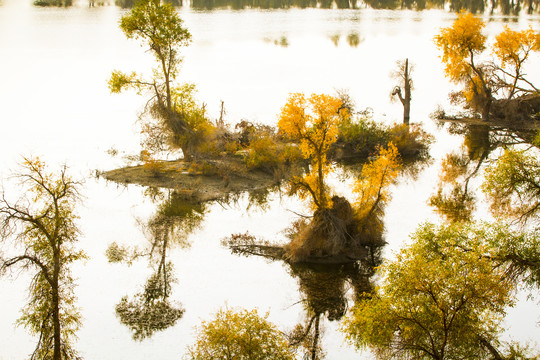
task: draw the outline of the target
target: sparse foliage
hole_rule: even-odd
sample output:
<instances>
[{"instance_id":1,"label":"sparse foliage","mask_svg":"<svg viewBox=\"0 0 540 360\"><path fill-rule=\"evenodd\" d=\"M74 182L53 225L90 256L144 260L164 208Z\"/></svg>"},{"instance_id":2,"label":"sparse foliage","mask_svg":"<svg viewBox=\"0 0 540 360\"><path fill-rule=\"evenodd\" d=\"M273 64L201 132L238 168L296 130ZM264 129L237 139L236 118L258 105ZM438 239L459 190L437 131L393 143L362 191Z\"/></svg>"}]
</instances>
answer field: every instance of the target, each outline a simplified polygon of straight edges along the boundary
<instances>
[{"instance_id":1,"label":"sparse foliage","mask_svg":"<svg viewBox=\"0 0 540 360\"><path fill-rule=\"evenodd\" d=\"M410 112L411 96L411 92L413 88L413 83L411 77L413 66L409 65L408 57L405 61L397 61L397 69L392 72L391 76L398 81L398 85L395 86L391 94L393 100L397 96L403 106L404 110L403 115L403 124L408 125L410 120Z\"/></svg>"},{"instance_id":2,"label":"sparse foliage","mask_svg":"<svg viewBox=\"0 0 540 360\"><path fill-rule=\"evenodd\" d=\"M59 360L78 359L77 354L72 345L75 334L80 325L80 316L75 304L74 281L71 276L69 266L73 263L86 257L83 252L74 248L79 232L76 222L75 206L79 199L79 183L70 178L64 165L57 174L49 172L44 162L37 158L25 158L22 167L22 172L15 174L24 195L16 202L9 201L3 192L0 202L0 220L2 228L2 241L13 238L17 247L23 251L18 255L0 259L0 273L16 267L35 270L35 274L30 285L29 301L17 323L27 328L30 332L39 336L37 347L30 358L34 360Z\"/></svg>"}]
</instances>

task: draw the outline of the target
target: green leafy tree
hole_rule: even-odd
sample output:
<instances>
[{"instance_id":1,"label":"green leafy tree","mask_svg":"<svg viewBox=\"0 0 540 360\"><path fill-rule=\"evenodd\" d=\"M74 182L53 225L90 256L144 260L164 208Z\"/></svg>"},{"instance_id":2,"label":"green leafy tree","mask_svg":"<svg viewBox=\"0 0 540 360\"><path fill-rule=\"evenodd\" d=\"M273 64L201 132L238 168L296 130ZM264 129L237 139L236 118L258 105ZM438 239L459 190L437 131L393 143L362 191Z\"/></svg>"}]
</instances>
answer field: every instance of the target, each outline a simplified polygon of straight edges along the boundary
<instances>
[{"instance_id":1,"label":"green leafy tree","mask_svg":"<svg viewBox=\"0 0 540 360\"><path fill-rule=\"evenodd\" d=\"M497 243L519 244L521 238L512 234L507 228L488 225L483 226L455 223L438 227L431 224L424 225L412 236L414 243L400 252L395 261L385 263L378 271L382 278L380 286L355 305L343 328L350 341L359 348L370 347L380 358L455 359L502 358L497 348L501 322L506 308L514 303L513 294L518 276L508 276L514 262L499 251Z\"/></svg>"},{"instance_id":2,"label":"green leafy tree","mask_svg":"<svg viewBox=\"0 0 540 360\"><path fill-rule=\"evenodd\" d=\"M57 174L48 172L44 163L37 158L25 158L21 172L15 175L24 196L15 202L8 200L3 192L0 202L0 222L2 226L1 240L14 239L17 248L21 249L20 255L6 257L0 257L0 273L15 267L36 270L30 286L30 301L23 311L18 323L26 327L31 333L39 335L38 343L30 359L43 360L64 360L78 358L71 345L76 331L80 325L80 316L75 306L74 281L70 274L69 265L85 257L83 253L75 248L79 231L76 224L77 217L73 209L79 198L79 184L68 176L65 165Z\"/></svg>"},{"instance_id":3,"label":"green leafy tree","mask_svg":"<svg viewBox=\"0 0 540 360\"><path fill-rule=\"evenodd\" d=\"M208 360L212 359L235 360L295 360L294 354L288 346L286 337L271 323L265 317L261 317L255 309L251 311L245 310L234 311L230 309L218 311L214 320L202 323L199 327L196 343L188 348L188 353L184 358L194 360Z\"/></svg>"},{"instance_id":4,"label":"green leafy tree","mask_svg":"<svg viewBox=\"0 0 540 360\"><path fill-rule=\"evenodd\" d=\"M159 0L140 0L132 9L121 18L120 27L128 38L139 40L156 59L157 65L153 72L152 78L146 79L134 72L128 74L115 70L112 74L108 84L111 92L118 93L127 88L131 88L141 93L149 92L151 96L145 109L157 122L143 126L143 133L150 138L148 144L154 143L153 150L161 150L164 144L183 150L185 157L190 156L190 144L186 140L186 134L193 133L200 121L202 109L195 108L192 100L193 88L182 86L175 86L174 81L177 77L182 58L179 53L179 47L190 45L191 37L189 31L183 26L183 22L172 5L168 3L163 3Z\"/></svg>"}]
</instances>

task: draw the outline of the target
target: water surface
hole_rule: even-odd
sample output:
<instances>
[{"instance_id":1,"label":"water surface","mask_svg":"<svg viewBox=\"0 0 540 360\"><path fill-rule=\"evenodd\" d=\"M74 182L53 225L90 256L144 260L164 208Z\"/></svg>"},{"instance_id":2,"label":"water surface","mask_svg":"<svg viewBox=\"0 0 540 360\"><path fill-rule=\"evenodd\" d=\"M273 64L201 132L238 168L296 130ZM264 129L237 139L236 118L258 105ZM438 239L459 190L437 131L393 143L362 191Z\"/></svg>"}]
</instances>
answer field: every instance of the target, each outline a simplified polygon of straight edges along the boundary
<instances>
[{"instance_id":1,"label":"water surface","mask_svg":"<svg viewBox=\"0 0 540 360\"><path fill-rule=\"evenodd\" d=\"M146 261L140 260L130 267L108 263L104 254L109 243L142 244L148 241L141 225L154 215L159 204L149 198L142 187L117 185L93 178L96 169L105 170L123 165L123 159L106 154L111 147L123 154L134 154L140 149L136 118L145 100L135 94L109 95L106 82L113 69L148 72L154 60L135 42L126 40L116 25L124 10L116 6L55 8L35 8L27 1L5 0L0 3L0 116L2 123L0 147L1 175L6 177L23 155L36 154L53 165L68 162L74 175L86 178L84 203L80 208L81 246L91 258L73 268L79 282L76 291L84 320L76 347L86 359L179 359L194 336L194 326L224 306L258 308L283 329L289 329L306 318L303 303L306 280L292 274L288 265L255 257L238 257L219 244L223 236L246 231L268 240L285 241L283 231L295 218L294 212L308 211L300 201L272 193L267 210L247 209L250 201L244 196L235 204L208 204L199 228L188 236L188 248L174 247L169 254L179 282L173 285L171 298L187 310L176 325L141 342L132 341L130 332L115 316L114 308L122 296L139 293L151 271ZM455 15L440 10L422 11L298 9L280 10L196 10L186 7L179 10L193 36L193 44L185 50L180 80L194 82L211 115L217 118L221 99L225 102L227 120L234 124L242 119L273 124L289 92L330 92L347 88L359 108L372 107L376 121L391 123L401 119L401 106L388 101L393 84L388 75L397 60L407 57L415 64L411 118L437 137L432 149L433 165L421 171L416 179L403 179L393 188L393 199L385 213L387 246L383 254L388 258L408 241L408 235L422 222L439 218L425 202L437 188L439 161L446 153L459 148L464 138L437 128L428 116L440 104L448 107L447 96L452 87L443 77L442 68L432 38L441 26L449 26ZM35 339L13 325L25 300L29 275L24 273L13 279L0 278L2 294L0 301L0 360L24 359L33 350ZM536 325L540 315L534 302L523 302L510 313L508 324L511 335L520 340L540 338L540 332ZM323 344L330 359L370 358L368 353L359 354L344 343L343 336L336 331L337 323L325 321ZM538 30L538 16L522 16L510 25L524 29L529 23ZM504 18L495 18L486 26L491 38L502 29ZM477 217L488 218L484 205L480 204ZM531 78L540 79L538 67L529 70ZM336 181L336 187L347 194L347 187ZM346 287L346 297L352 297L352 287Z\"/></svg>"}]
</instances>

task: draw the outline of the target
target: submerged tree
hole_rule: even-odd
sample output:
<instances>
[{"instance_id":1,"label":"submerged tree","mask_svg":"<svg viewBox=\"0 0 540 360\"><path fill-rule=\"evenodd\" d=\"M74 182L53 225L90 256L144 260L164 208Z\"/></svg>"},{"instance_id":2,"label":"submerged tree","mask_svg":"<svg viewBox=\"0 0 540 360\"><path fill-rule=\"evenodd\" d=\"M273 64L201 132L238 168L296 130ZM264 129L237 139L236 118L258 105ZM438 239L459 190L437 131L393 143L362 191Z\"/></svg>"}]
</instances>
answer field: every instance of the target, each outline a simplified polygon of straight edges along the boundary
<instances>
[{"instance_id":1,"label":"submerged tree","mask_svg":"<svg viewBox=\"0 0 540 360\"><path fill-rule=\"evenodd\" d=\"M513 292L518 280L538 273L538 234L524 242L525 237L513 233L508 227L491 225L474 225L455 223L438 227L431 224L423 225L413 236L414 243L400 252L396 260L385 264L379 270L383 280L380 287L357 304L345 324L344 329L350 341L358 347L370 347L380 358L461 359L488 358L503 359L498 349L501 320L507 307L514 303ZM520 247L528 250L529 268L515 258L520 254L514 250Z\"/></svg>"},{"instance_id":2,"label":"submerged tree","mask_svg":"<svg viewBox=\"0 0 540 360\"><path fill-rule=\"evenodd\" d=\"M236 360L294 360L295 356L288 344L286 337L271 323L267 320L268 314L264 317L259 315L256 309L250 311L244 310L220 309L212 321L204 321L198 328L196 343L188 348L188 353L184 358L195 360L209 360L213 359Z\"/></svg>"},{"instance_id":3,"label":"submerged tree","mask_svg":"<svg viewBox=\"0 0 540 360\"><path fill-rule=\"evenodd\" d=\"M389 186L396 180L400 166L399 155L394 145L390 144L387 149L381 148L374 160L364 165L361 173L355 181L354 188L357 199L352 204L345 198L341 196L333 196L331 200L331 207L324 209L317 209L310 219L301 219L294 223L289 232L290 242L284 247L286 255L291 262L299 262L307 260L321 262L349 262L364 258L369 255L374 258L378 250L384 244L383 237L383 221L384 209L390 198Z\"/></svg>"},{"instance_id":4,"label":"submerged tree","mask_svg":"<svg viewBox=\"0 0 540 360\"><path fill-rule=\"evenodd\" d=\"M31 359L42 360L42 359L63 360L79 358L71 344L80 325L80 316L75 306L74 283L68 266L86 256L75 248L79 231L76 224L77 218L74 207L79 200L79 190L80 184L69 177L65 165L57 174L48 172L44 162L37 158L25 158L22 167L22 172L15 174L25 195L15 202L9 201L4 193L0 202L0 220L2 227L1 239L4 241L13 238L17 247L23 248L21 254L5 258L0 257L0 273L12 268L18 267L37 270L30 285L30 300L18 322L40 337Z\"/></svg>"},{"instance_id":5,"label":"submerged tree","mask_svg":"<svg viewBox=\"0 0 540 360\"><path fill-rule=\"evenodd\" d=\"M157 65L153 72L153 78L145 79L134 72L127 74L118 71L114 71L109 81L109 87L112 93L117 93L126 88L133 88L140 93L147 92L151 94L145 109L155 120L143 125L143 133L152 140L146 145L153 143L154 147L149 150L161 150L165 144L173 148L181 148L185 157L190 157L193 145L187 140L196 133L197 127L206 122L203 109L195 105L192 100L193 89L174 85L174 81L178 75L181 58L178 48L189 44L192 36L187 29L183 26L183 22L174 8L170 3L163 3L159 0L140 0L131 10L121 18L120 27L127 37L140 40L143 44L156 59Z\"/></svg>"},{"instance_id":6,"label":"submerged tree","mask_svg":"<svg viewBox=\"0 0 540 360\"><path fill-rule=\"evenodd\" d=\"M524 65L532 52L540 50L540 35L531 28L521 31L514 31L507 27L497 37L492 49L495 59L481 62L479 59L486 48L486 36L481 33L484 26L483 20L467 12L461 12L451 27L441 29L440 34L435 37L435 43L442 51L442 60L445 65L446 76L456 83L463 84L464 88L456 94L455 99L464 101L472 109L479 112L484 120L489 120L491 115L502 116L509 118L524 115L528 116L537 113L540 108L540 102L538 98L538 89L530 81L525 78Z\"/></svg>"},{"instance_id":7,"label":"submerged tree","mask_svg":"<svg viewBox=\"0 0 540 360\"><path fill-rule=\"evenodd\" d=\"M403 106L403 124L409 125L410 115L411 92L413 87L411 76L410 77L413 67L409 65L408 57L405 61L398 61L397 65L397 69L390 75L398 81L398 85L395 86L391 94L392 100L396 95Z\"/></svg>"},{"instance_id":8,"label":"submerged tree","mask_svg":"<svg viewBox=\"0 0 540 360\"><path fill-rule=\"evenodd\" d=\"M377 221L374 227L373 220L380 216L380 211L387 198L387 187L396 177L398 165L398 152L394 145L390 145L388 150L380 150L376 161L366 165L364 174L357 182L356 191L361 198L354 209L346 198L338 196L333 196L325 179L331 168L327 160L327 154L333 144L337 141L340 126L349 120L352 103L348 97L341 94L341 99L325 95L312 95L307 100L303 94L291 94L281 112L278 124L280 131L299 143L304 157L311 160L310 172L302 177L294 177L291 181L291 193L299 194L301 198L309 198L315 211L310 220L302 219L295 223L290 234L291 242L285 246L285 255L292 262L307 261L320 261L343 262L353 261L366 256L366 246L374 244L375 233L382 234L382 227ZM368 233L368 229L372 230L369 239L363 237Z\"/></svg>"},{"instance_id":9,"label":"submerged tree","mask_svg":"<svg viewBox=\"0 0 540 360\"><path fill-rule=\"evenodd\" d=\"M361 224L361 235L367 243L377 244L381 245L380 239L376 239L382 234L384 208L390 200L389 186L395 182L401 168L401 163L399 153L393 143L389 143L387 148L379 148L377 157L363 166L361 173L355 184L353 191L357 194L358 198L355 204L356 214Z\"/></svg>"},{"instance_id":10,"label":"submerged tree","mask_svg":"<svg viewBox=\"0 0 540 360\"><path fill-rule=\"evenodd\" d=\"M305 158L311 159L311 169L310 173L301 178L295 178L292 182L293 192L299 193L302 198L310 196L315 209L323 210L329 208L331 204L328 186L325 181L325 177L329 170L327 162L327 153L331 146L337 139L339 125L345 115L347 117L346 111L340 99L324 94L312 94L308 99L302 94L296 93L290 95L282 109L278 123L279 130L300 143L300 147Z\"/></svg>"},{"instance_id":11,"label":"submerged tree","mask_svg":"<svg viewBox=\"0 0 540 360\"><path fill-rule=\"evenodd\" d=\"M483 119L488 120L493 99L492 89L490 85L485 66L479 64L477 58L485 49L486 36L481 33L484 25L481 19L467 12L461 12L456 20L451 27L441 29L440 35L435 36L435 44L443 51L442 60L445 65L445 72L446 76L456 83L463 83L465 88L461 94L465 97L466 101L481 112Z\"/></svg>"}]
</instances>

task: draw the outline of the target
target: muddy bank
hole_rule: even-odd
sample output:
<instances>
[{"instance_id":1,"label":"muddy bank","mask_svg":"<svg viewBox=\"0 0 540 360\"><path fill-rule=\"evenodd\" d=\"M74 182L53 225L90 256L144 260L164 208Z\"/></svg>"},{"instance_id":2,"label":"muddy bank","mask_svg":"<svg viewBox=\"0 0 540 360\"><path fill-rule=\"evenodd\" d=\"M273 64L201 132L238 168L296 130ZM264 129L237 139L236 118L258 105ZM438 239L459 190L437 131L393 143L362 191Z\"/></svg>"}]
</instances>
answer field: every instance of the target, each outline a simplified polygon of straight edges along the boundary
<instances>
[{"instance_id":1,"label":"muddy bank","mask_svg":"<svg viewBox=\"0 0 540 360\"><path fill-rule=\"evenodd\" d=\"M271 187L278 186L282 180L291 175L284 176L258 170L249 171L241 160L233 159L225 160L206 160L202 162L187 162L182 160L170 161L161 161L148 165L131 166L100 173L100 176L108 180L123 184L135 184L150 187L168 188L173 189L187 200L196 201L209 201L226 199L230 195L245 192L263 191Z\"/></svg>"}]
</instances>

